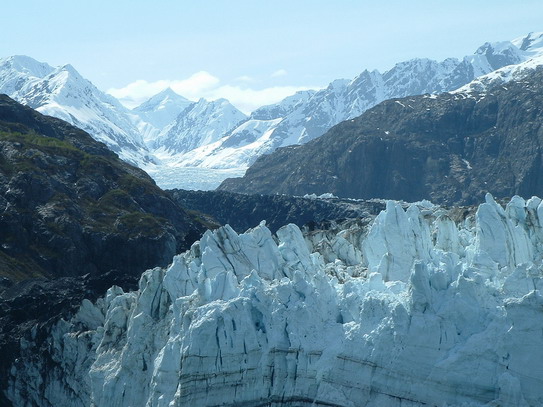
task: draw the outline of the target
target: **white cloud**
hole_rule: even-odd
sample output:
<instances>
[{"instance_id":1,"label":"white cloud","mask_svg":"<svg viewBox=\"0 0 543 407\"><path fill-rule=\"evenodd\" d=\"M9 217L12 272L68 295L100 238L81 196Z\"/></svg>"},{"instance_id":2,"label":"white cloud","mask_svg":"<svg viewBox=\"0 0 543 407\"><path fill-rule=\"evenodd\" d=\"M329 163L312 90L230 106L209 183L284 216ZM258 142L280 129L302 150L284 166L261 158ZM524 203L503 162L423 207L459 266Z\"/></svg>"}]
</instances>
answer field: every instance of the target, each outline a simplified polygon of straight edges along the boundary
<instances>
[{"instance_id":1,"label":"white cloud","mask_svg":"<svg viewBox=\"0 0 543 407\"><path fill-rule=\"evenodd\" d=\"M317 87L277 86L260 89L254 89L248 86L253 79L247 76L238 77L233 81L239 84L220 84L220 79L205 71L200 71L186 79L178 80L162 80L151 82L144 80L137 80L121 88L111 88L107 92L118 99L121 103L130 108L136 107L164 89L170 87L179 94L193 101L203 98L213 100L224 98L228 100L239 109L245 113L249 113L261 106L276 103L300 90L315 89Z\"/></svg>"},{"instance_id":2,"label":"white cloud","mask_svg":"<svg viewBox=\"0 0 543 407\"><path fill-rule=\"evenodd\" d=\"M258 89L244 88L239 86L225 85L213 90L208 94L206 98L213 100L220 98L224 98L228 100L240 110L245 113L249 113L262 106L279 102L286 97L292 95L298 91L302 90L315 89L314 87L281 86Z\"/></svg>"},{"instance_id":3,"label":"white cloud","mask_svg":"<svg viewBox=\"0 0 543 407\"><path fill-rule=\"evenodd\" d=\"M235 78L235 81L239 82L252 83L256 82L256 80L252 77L245 75Z\"/></svg>"},{"instance_id":4,"label":"white cloud","mask_svg":"<svg viewBox=\"0 0 543 407\"><path fill-rule=\"evenodd\" d=\"M287 71L284 69L280 69L274 72L270 75L272 78L285 76L287 75Z\"/></svg>"},{"instance_id":5,"label":"white cloud","mask_svg":"<svg viewBox=\"0 0 543 407\"><path fill-rule=\"evenodd\" d=\"M110 88L107 92L121 101L126 106L130 108L136 107L154 95L169 87L179 94L191 100L197 100L207 91L217 86L220 82L218 78L205 71L199 71L186 79L180 80L162 80L151 82L144 80L137 80L129 84L122 88Z\"/></svg>"},{"instance_id":6,"label":"white cloud","mask_svg":"<svg viewBox=\"0 0 543 407\"><path fill-rule=\"evenodd\" d=\"M169 81L163 80L152 82L148 82L145 80L138 80L131 83L122 88L110 88L107 92L116 98L127 107L132 108L137 106L169 86Z\"/></svg>"},{"instance_id":7,"label":"white cloud","mask_svg":"<svg viewBox=\"0 0 543 407\"><path fill-rule=\"evenodd\" d=\"M217 86L220 81L218 78L205 71L201 71L194 74L187 79L184 80L172 81L170 87L179 94L189 99L196 99L200 98L202 94Z\"/></svg>"}]
</instances>

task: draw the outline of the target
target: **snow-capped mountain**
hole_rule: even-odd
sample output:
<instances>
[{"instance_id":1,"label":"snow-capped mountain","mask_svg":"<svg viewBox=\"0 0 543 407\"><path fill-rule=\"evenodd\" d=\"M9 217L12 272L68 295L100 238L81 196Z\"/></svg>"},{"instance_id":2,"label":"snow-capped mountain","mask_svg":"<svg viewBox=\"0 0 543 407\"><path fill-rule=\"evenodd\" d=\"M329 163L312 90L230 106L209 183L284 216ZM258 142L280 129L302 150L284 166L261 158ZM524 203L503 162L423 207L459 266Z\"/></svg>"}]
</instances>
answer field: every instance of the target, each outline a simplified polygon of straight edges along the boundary
<instances>
[{"instance_id":1,"label":"snow-capped mountain","mask_svg":"<svg viewBox=\"0 0 543 407\"><path fill-rule=\"evenodd\" d=\"M279 103L263 106L251 113L250 119L255 120L270 120L286 116L300 106L305 103L317 92L313 90L308 90L306 91L299 91L292 95L285 98L281 101Z\"/></svg>"},{"instance_id":2,"label":"snow-capped mountain","mask_svg":"<svg viewBox=\"0 0 543 407\"><path fill-rule=\"evenodd\" d=\"M264 106L254 111L247 120L225 133L224 137L211 144L204 144L199 147L185 153L179 154L170 162L175 162L177 166L200 167L221 169L238 168L245 168L259 156L271 152L279 147L298 143L298 139L294 137L282 139L275 136L275 131L285 117L289 117L294 112L306 105L316 92L312 91L300 91L276 104ZM298 129L292 128L292 134L296 134ZM343 82L339 80L334 83Z\"/></svg>"},{"instance_id":3,"label":"snow-capped mountain","mask_svg":"<svg viewBox=\"0 0 543 407\"><path fill-rule=\"evenodd\" d=\"M113 97L104 93L83 77L70 65L54 68L46 64L38 62L29 57L15 56L0 60L0 92L5 93L22 103L31 107L42 113L62 119L86 131L99 141L103 142L123 159L137 165L155 161L144 144L142 136L130 119L128 110L124 107Z\"/></svg>"},{"instance_id":4,"label":"snow-capped mountain","mask_svg":"<svg viewBox=\"0 0 543 407\"><path fill-rule=\"evenodd\" d=\"M9 95L14 95L30 84L39 80L54 71L54 68L45 63L39 62L27 56L18 55L6 58L0 60L0 92Z\"/></svg>"},{"instance_id":5,"label":"snow-capped mountain","mask_svg":"<svg viewBox=\"0 0 543 407\"><path fill-rule=\"evenodd\" d=\"M158 129L162 129L174 121L180 113L184 111L188 106L194 103L173 91L170 87L152 97L142 104L131 111L142 117L140 118L149 123Z\"/></svg>"},{"instance_id":6,"label":"snow-capped mountain","mask_svg":"<svg viewBox=\"0 0 543 407\"><path fill-rule=\"evenodd\" d=\"M428 93L437 93L454 90L469 84L463 91L484 89L496 83L522 77L526 71L543 63L543 33L532 33L517 40L484 44L475 53L460 60L452 58L439 62L426 59L415 59L399 63L384 73L366 70L352 80L341 79L331 82L327 88L316 91L299 92L276 104L261 107L247 117L225 100L191 102L167 88L131 112L112 97L103 93L82 77L70 66L55 68L27 57L17 56L0 60L0 91L45 113L61 118L86 130L97 139L104 142L124 159L144 168L154 174L167 174L168 178L183 180L187 176L177 174L184 167L243 171L260 156L271 152L280 147L305 143L325 133L328 129L342 121L356 117L385 99ZM184 187L182 183L162 182L162 185Z\"/></svg>"},{"instance_id":7,"label":"snow-capped mountain","mask_svg":"<svg viewBox=\"0 0 543 407\"><path fill-rule=\"evenodd\" d=\"M170 87L152 97L142 104L131 111L140 119L135 122L145 141L152 142L165 127L174 122L178 115L194 102L191 101L176 93Z\"/></svg>"},{"instance_id":8,"label":"snow-capped mountain","mask_svg":"<svg viewBox=\"0 0 543 407\"><path fill-rule=\"evenodd\" d=\"M538 136L543 122L543 65L521 78L492 88L487 92L426 94L386 100L355 118L336 125L322 136L303 145L283 148L259 158L246 172L243 178L225 180L218 189L249 194L278 194L297 195L331 193L338 196L359 199L384 198L414 201L429 199L436 203L466 205L476 203L487 191L503 197L520 193L539 195L543 194L543 185L535 180L543 170L541 163L543 144Z\"/></svg>"},{"instance_id":9,"label":"snow-capped mountain","mask_svg":"<svg viewBox=\"0 0 543 407\"><path fill-rule=\"evenodd\" d=\"M519 63L505 66L501 68L481 76L455 91L459 93L474 91L482 92L491 87L511 81L521 79L525 77L538 66L543 65L543 32L531 33L527 36L514 40L513 43L522 53L523 58Z\"/></svg>"},{"instance_id":10,"label":"snow-capped mountain","mask_svg":"<svg viewBox=\"0 0 543 407\"><path fill-rule=\"evenodd\" d=\"M220 99L213 101L207 101L201 98L198 102L189 104L177 117L174 121L164 128L158 137L151 143L155 150L162 150L170 154L184 153L199 147L213 143L223 137L228 131L233 129L241 122L246 120L247 116L236 108L229 102L225 99Z\"/></svg>"},{"instance_id":11,"label":"snow-capped mountain","mask_svg":"<svg viewBox=\"0 0 543 407\"><path fill-rule=\"evenodd\" d=\"M229 226L207 233L184 254L176 256L168 269L155 268L143 274L136 292L125 292L114 286L95 303L85 300L76 315L53 326L48 336L36 335L23 340L21 354L9 371L7 395L14 405L127 406L298 406L375 407L470 406L535 407L543 404L543 354L541 327L543 299L542 240L543 202L534 196L528 202L515 195L504 210L489 194L475 214L466 208L447 210L423 201L405 208L392 200L367 228L355 224L332 233L318 229L304 234L294 225L284 226L273 236L264 224L238 236ZM43 352L34 352L41 343Z\"/></svg>"},{"instance_id":12,"label":"snow-capped mountain","mask_svg":"<svg viewBox=\"0 0 543 407\"><path fill-rule=\"evenodd\" d=\"M439 93L454 90L475 80L479 77L502 68L507 73L515 66L521 71L527 67L533 67L542 63L543 42L541 33L533 34L511 41L484 44L472 55L466 56L461 60L450 58L440 62L424 59L415 59L399 63L384 73L366 70L352 80L335 80L325 89L305 94L299 103L289 104L289 108L284 109L287 100L271 106L255 111L249 120L265 120L258 125L254 124L243 127L243 141L240 145L238 130L233 130L230 136L211 146L206 146L197 151L193 151L180 160L188 165L215 166L220 162L220 167L241 165L246 166L254 162L258 156L272 151L279 147L295 144L302 144L322 135L335 124L358 116L366 110L387 99L427 93ZM248 127L256 128L253 133L247 132Z\"/></svg>"},{"instance_id":13,"label":"snow-capped mountain","mask_svg":"<svg viewBox=\"0 0 543 407\"><path fill-rule=\"evenodd\" d=\"M273 132L276 127L282 121L281 116L286 116L304 104L314 95L315 91L301 91L284 99L279 103L262 107L253 112L250 117L237 126L226 131L223 138L219 138L213 143L202 143L199 147L178 155L175 159L176 164L182 166L214 168L220 169L231 168L244 168L254 157L269 152L274 148L269 145L274 143Z\"/></svg>"}]
</instances>

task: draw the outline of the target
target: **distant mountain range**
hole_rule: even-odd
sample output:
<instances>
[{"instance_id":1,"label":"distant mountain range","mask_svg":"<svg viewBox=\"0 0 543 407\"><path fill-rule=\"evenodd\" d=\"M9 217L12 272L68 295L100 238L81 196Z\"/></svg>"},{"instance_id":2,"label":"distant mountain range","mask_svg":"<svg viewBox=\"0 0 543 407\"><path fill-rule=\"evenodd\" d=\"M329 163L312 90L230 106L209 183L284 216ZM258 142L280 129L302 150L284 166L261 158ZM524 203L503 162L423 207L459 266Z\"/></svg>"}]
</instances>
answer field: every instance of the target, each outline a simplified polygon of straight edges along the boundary
<instances>
[{"instance_id":1,"label":"distant mountain range","mask_svg":"<svg viewBox=\"0 0 543 407\"><path fill-rule=\"evenodd\" d=\"M527 71L543 63L543 33L532 33L517 40L484 44L472 55L459 59L451 58L438 62L427 59L415 59L399 63L384 73L366 70L352 80L334 80L323 90L299 92L275 104L259 108L247 117L226 100L192 102L168 88L133 110L127 109L111 96L104 93L83 77L70 65L55 68L25 56L14 56L0 60L0 91L43 113L61 118L87 131L96 139L103 142L123 159L146 169L158 171L162 168L185 166L213 168L246 168L262 155L270 153L280 147L305 143L322 135L331 127L343 121L355 118L368 109L387 99L428 93L435 94L459 89L481 90L498 83L521 77Z\"/></svg>"},{"instance_id":2,"label":"distant mountain range","mask_svg":"<svg viewBox=\"0 0 543 407\"><path fill-rule=\"evenodd\" d=\"M248 121L242 124L243 130L241 138L239 128L235 129L212 148L207 147L191 152L185 162L192 165L214 166L217 157L222 157L223 163L235 163L240 166L250 164L263 154L269 153L280 147L296 144L303 144L322 135L334 125L361 115L366 110L387 99L428 93L435 94L455 90L477 79L479 84L511 79L520 75L524 70L543 64L543 33L537 33L509 42L487 43L480 47L475 53L460 60L452 58L439 62L426 59L415 59L399 63L383 74L377 71L365 71L353 80L335 80L325 89L315 92L305 92L286 99L278 104L262 108L253 113ZM488 77L481 77L498 70L500 74Z\"/></svg>"},{"instance_id":3,"label":"distant mountain range","mask_svg":"<svg viewBox=\"0 0 543 407\"><path fill-rule=\"evenodd\" d=\"M476 92L471 91L395 98L383 102L356 118L338 124L321 137L303 145L286 147L259 158L247 171L244 178L226 179L218 189L249 194L277 194L298 195L331 193L342 198L381 198L402 200L413 202L426 199L438 204L457 205L469 205L481 201L487 192L501 198L515 195L528 196L543 194L543 67L539 67L522 78Z\"/></svg>"}]
</instances>

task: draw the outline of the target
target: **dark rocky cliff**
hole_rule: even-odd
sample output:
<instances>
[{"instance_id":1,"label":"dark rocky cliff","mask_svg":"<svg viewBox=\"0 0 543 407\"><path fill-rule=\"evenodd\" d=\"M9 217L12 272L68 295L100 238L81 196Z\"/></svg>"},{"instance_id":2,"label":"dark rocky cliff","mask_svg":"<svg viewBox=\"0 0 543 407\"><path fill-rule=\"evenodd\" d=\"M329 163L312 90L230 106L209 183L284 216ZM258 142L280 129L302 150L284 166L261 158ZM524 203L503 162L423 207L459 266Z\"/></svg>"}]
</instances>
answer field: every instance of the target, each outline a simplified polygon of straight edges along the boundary
<instances>
[{"instance_id":1,"label":"dark rocky cliff","mask_svg":"<svg viewBox=\"0 0 543 407\"><path fill-rule=\"evenodd\" d=\"M0 275L16 281L31 277L55 277L102 273L114 269L122 273L138 274L150 267L167 264L175 253L187 248L198 236L201 227L142 171L123 162L104 145L95 141L86 133L60 120L42 115L13 101L5 96L0 96Z\"/></svg>"},{"instance_id":2,"label":"dark rocky cliff","mask_svg":"<svg viewBox=\"0 0 543 407\"><path fill-rule=\"evenodd\" d=\"M289 223L293 223L301 227L310 222L316 222L349 218L364 218L377 214L386 207L383 202L373 201L361 201L334 199L316 199L278 195L252 195L233 193L225 191L199 191L169 190L173 197L180 205L189 210L197 211L212 216L212 220L221 225L228 224L239 233L243 233L248 229L256 226L264 219L268 228L274 233L281 227Z\"/></svg>"},{"instance_id":3,"label":"dark rocky cliff","mask_svg":"<svg viewBox=\"0 0 543 407\"><path fill-rule=\"evenodd\" d=\"M243 178L225 180L218 189L232 192L301 195L309 193L320 194L330 192L341 197L362 198L387 198L413 201L428 199L440 204L471 204L482 200L487 191L498 197L520 194L526 196L543 193L543 164L541 158L543 150L543 69L539 69L522 81L508 83L486 93L426 95L386 101L369 110L358 118L341 123L319 138L305 145L284 148L261 158L249 169Z\"/></svg>"},{"instance_id":4,"label":"dark rocky cliff","mask_svg":"<svg viewBox=\"0 0 543 407\"><path fill-rule=\"evenodd\" d=\"M0 95L0 406L10 405L1 391L6 385L6 372L19 353L20 339L28 335L43 339L45 348L48 328L62 317L66 317L79 306L84 298L96 299L114 284L127 289L134 288L141 273L148 268L167 265L175 254L188 248L203 233L204 227L192 218L168 194L157 187L150 177L142 171L122 161L104 145L95 141L86 133L60 120L45 116L17 103L6 96Z\"/></svg>"}]
</instances>

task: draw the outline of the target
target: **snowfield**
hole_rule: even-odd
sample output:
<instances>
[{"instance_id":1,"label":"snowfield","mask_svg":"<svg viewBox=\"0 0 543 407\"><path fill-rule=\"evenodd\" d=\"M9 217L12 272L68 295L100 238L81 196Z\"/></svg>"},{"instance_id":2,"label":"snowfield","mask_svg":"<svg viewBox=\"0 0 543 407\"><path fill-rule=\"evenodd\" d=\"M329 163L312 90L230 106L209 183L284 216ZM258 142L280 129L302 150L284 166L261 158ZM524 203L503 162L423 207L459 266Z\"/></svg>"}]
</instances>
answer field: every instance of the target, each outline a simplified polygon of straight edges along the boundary
<instances>
[{"instance_id":1,"label":"snowfield","mask_svg":"<svg viewBox=\"0 0 543 407\"><path fill-rule=\"evenodd\" d=\"M15 405L29 405L21 401L31 396L33 405L108 406L410 406L543 406L543 204L540 198L513 198L504 209L489 195L476 212L465 208L447 210L424 201L405 208L393 200L366 228L347 227L337 234L316 230L303 234L297 226L286 225L273 236L264 224L238 236L229 226L207 233L187 252L176 256L169 268L148 270L140 280L139 291L126 293L114 286L95 305L86 300L72 320L57 323L50 336L50 359L32 354L32 343L24 343L23 355L11 372L9 395Z\"/></svg>"},{"instance_id":2,"label":"snowfield","mask_svg":"<svg viewBox=\"0 0 543 407\"><path fill-rule=\"evenodd\" d=\"M160 188L167 189L204 190L204 191L216 189L226 178L232 178L241 177L246 173L246 168L220 169L200 167L170 166L160 166L150 165L143 168L152 177Z\"/></svg>"}]
</instances>

